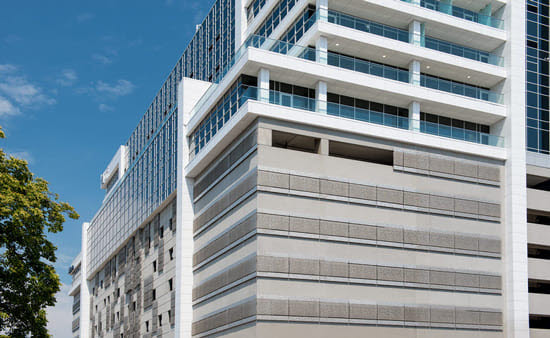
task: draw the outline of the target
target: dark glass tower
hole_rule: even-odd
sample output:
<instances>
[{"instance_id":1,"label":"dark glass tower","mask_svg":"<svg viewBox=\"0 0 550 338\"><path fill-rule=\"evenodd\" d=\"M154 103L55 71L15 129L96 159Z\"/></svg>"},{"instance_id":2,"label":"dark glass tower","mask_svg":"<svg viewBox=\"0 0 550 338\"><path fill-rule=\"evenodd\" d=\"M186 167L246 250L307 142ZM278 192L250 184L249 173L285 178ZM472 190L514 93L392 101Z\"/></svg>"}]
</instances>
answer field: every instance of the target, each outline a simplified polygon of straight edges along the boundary
<instances>
[{"instance_id":1,"label":"dark glass tower","mask_svg":"<svg viewBox=\"0 0 550 338\"><path fill-rule=\"evenodd\" d=\"M537 152L544 154L550 154L549 143L549 42L549 0L527 0L526 45L527 60L526 69L526 87L527 91L526 96L527 112L527 150Z\"/></svg>"}]
</instances>

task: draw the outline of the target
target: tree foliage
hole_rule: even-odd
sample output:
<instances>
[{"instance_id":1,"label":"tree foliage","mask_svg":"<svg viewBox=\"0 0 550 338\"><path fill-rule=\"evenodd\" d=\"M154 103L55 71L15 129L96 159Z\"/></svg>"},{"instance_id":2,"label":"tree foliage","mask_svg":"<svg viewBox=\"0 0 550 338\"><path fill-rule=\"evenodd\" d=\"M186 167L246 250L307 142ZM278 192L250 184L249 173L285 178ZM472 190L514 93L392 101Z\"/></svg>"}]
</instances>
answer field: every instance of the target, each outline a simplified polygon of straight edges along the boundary
<instances>
[{"instance_id":1,"label":"tree foliage","mask_svg":"<svg viewBox=\"0 0 550 338\"><path fill-rule=\"evenodd\" d=\"M47 238L48 233L57 233L62 231L66 216L75 219L79 217L71 205L59 200L59 196L49 191L48 182L35 176L29 169L26 161L9 156L0 147L0 334L15 337L33 336L48 337L46 311L46 307L55 305L55 295L60 289L59 277L53 266L56 260L55 252L57 248ZM5 138L4 133L0 126L0 138Z\"/></svg>"}]
</instances>

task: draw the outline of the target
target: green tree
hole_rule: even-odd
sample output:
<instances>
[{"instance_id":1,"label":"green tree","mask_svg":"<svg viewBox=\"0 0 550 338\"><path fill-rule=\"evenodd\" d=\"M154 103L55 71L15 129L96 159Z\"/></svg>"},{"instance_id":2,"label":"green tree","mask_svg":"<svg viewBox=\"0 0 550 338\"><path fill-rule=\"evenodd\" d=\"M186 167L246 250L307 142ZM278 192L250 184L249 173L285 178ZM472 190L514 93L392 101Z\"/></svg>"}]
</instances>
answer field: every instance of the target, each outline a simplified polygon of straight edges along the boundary
<instances>
[{"instance_id":1,"label":"green tree","mask_svg":"<svg viewBox=\"0 0 550 338\"><path fill-rule=\"evenodd\" d=\"M46 238L48 234L62 232L65 215L75 220L79 217L71 205L59 200L59 196L49 191L48 182L35 176L29 169L26 161L9 156L0 147L0 336L21 337L31 335L37 337L48 337L46 311L46 307L55 305L55 295L60 289L59 277L53 266L56 260L55 252L58 248ZM6 137L0 126L0 138Z\"/></svg>"}]
</instances>

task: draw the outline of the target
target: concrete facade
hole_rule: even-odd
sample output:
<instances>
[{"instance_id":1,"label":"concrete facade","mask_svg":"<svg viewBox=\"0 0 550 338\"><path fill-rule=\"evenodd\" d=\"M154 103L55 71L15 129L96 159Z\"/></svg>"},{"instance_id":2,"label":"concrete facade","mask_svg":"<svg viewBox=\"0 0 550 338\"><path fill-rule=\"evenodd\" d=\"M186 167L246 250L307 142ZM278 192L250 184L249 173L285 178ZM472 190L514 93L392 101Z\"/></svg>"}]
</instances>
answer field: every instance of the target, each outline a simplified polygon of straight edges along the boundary
<instances>
[{"instance_id":1,"label":"concrete facade","mask_svg":"<svg viewBox=\"0 0 550 338\"><path fill-rule=\"evenodd\" d=\"M526 153L526 53L526 12L533 9L523 1L490 0L470 1L362 0L338 1L218 0L207 18L227 15L218 8L231 8L234 19L224 29L234 32L227 62L194 68L178 62L153 107L101 177L107 196L94 219L83 227L83 254L73 265L82 267L71 292L82 306L74 316L75 337L298 337L306 334L321 337L443 337L550 337L550 229L550 161L545 154ZM209 30L207 19L198 32Z\"/></svg>"}]
</instances>

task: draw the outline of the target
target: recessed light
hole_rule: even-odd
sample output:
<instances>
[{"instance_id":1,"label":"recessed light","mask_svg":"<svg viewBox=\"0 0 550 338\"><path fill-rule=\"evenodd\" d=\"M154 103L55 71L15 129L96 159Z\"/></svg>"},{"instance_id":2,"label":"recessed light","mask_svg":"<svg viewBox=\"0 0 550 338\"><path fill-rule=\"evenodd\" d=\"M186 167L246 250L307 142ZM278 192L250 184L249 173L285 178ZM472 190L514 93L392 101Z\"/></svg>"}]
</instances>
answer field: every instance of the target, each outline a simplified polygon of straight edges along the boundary
<instances>
[{"instance_id":1,"label":"recessed light","mask_svg":"<svg viewBox=\"0 0 550 338\"><path fill-rule=\"evenodd\" d=\"M426 66L427 69L430 69L432 67L430 66Z\"/></svg>"},{"instance_id":2,"label":"recessed light","mask_svg":"<svg viewBox=\"0 0 550 338\"><path fill-rule=\"evenodd\" d=\"M469 79L472 77L469 75L466 77Z\"/></svg>"},{"instance_id":3,"label":"recessed light","mask_svg":"<svg viewBox=\"0 0 550 338\"><path fill-rule=\"evenodd\" d=\"M388 56L384 55L381 57L385 58Z\"/></svg>"},{"instance_id":4,"label":"recessed light","mask_svg":"<svg viewBox=\"0 0 550 338\"><path fill-rule=\"evenodd\" d=\"M341 44L337 43L336 42L335 46L339 46Z\"/></svg>"}]
</instances>

